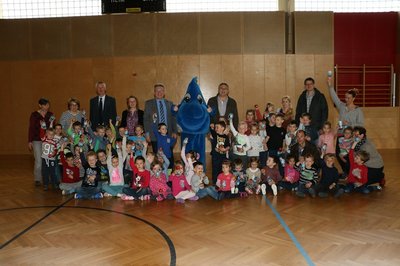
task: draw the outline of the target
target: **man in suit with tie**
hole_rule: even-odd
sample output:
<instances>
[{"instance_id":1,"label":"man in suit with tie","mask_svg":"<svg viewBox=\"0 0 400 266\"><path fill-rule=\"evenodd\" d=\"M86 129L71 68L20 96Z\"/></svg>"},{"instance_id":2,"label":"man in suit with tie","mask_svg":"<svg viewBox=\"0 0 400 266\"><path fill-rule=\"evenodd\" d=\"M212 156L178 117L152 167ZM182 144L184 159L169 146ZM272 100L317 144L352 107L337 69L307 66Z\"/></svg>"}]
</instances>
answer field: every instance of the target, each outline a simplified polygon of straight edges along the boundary
<instances>
[{"instance_id":1,"label":"man in suit with tie","mask_svg":"<svg viewBox=\"0 0 400 266\"><path fill-rule=\"evenodd\" d=\"M157 152L157 141L152 129L153 118L156 113L157 119L156 124L165 123L167 126L168 134L175 138L177 137L177 128L176 119L171 113L173 103L165 99L165 88L163 84L158 83L154 85L154 98L146 101L144 111L144 127L147 137L147 141L152 143L153 152Z\"/></svg>"},{"instance_id":2,"label":"man in suit with tie","mask_svg":"<svg viewBox=\"0 0 400 266\"><path fill-rule=\"evenodd\" d=\"M95 86L97 91L97 96L90 100L90 120L92 129L96 131L96 127L100 125L103 126L108 126L110 118L115 124L116 117L117 115L115 98L106 95L106 83L102 81L98 81Z\"/></svg>"}]
</instances>

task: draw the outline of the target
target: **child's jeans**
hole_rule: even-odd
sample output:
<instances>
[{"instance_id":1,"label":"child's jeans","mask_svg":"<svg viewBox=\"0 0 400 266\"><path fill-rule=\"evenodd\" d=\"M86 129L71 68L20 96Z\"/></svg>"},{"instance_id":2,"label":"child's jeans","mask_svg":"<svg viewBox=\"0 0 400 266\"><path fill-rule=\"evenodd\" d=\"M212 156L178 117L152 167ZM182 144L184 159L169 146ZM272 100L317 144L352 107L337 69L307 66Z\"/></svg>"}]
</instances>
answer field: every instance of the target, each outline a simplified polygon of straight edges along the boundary
<instances>
[{"instance_id":1,"label":"child's jeans","mask_svg":"<svg viewBox=\"0 0 400 266\"><path fill-rule=\"evenodd\" d=\"M208 196L212 197L214 199L218 200L218 193L215 188L216 187L210 186L202 189L199 189L196 194L200 199L205 197Z\"/></svg>"},{"instance_id":2,"label":"child's jeans","mask_svg":"<svg viewBox=\"0 0 400 266\"><path fill-rule=\"evenodd\" d=\"M95 195L100 192L101 192L101 188L97 187L81 187L76 189L76 193L82 197L84 199L90 199Z\"/></svg>"},{"instance_id":3,"label":"child's jeans","mask_svg":"<svg viewBox=\"0 0 400 266\"><path fill-rule=\"evenodd\" d=\"M51 179L52 186L55 187L56 181L56 161L42 158L42 174L44 187L49 185L49 180Z\"/></svg>"}]
</instances>

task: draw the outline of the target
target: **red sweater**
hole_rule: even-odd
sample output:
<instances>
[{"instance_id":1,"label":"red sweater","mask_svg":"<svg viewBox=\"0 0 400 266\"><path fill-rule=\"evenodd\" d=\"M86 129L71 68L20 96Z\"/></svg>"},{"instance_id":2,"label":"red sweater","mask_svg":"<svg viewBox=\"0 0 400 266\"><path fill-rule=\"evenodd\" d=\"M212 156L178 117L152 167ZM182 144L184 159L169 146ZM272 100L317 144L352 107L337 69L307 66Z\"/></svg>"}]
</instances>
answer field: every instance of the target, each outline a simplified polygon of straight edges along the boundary
<instances>
[{"instance_id":1,"label":"red sweater","mask_svg":"<svg viewBox=\"0 0 400 266\"><path fill-rule=\"evenodd\" d=\"M68 165L65 159L65 156L63 150L62 152L61 150L60 155L61 162L63 166L63 172L62 183L75 183L80 181L80 172L79 168L75 166L71 167Z\"/></svg>"},{"instance_id":2,"label":"red sweater","mask_svg":"<svg viewBox=\"0 0 400 266\"><path fill-rule=\"evenodd\" d=\"M36 141L40 141L41 140L40 135L40 129L41 127L40 123L43 119L46 122L46 126L49 127L50 125L50 117L54 115L53 114L52 112L47 112L44 118L38 111L36 111L31 114L30 118L29 127L28 138L28 142ZM53 125L55 122L54 120Z\"/></svg>"},{"instance_id":3,"label":"red sweater","mask_svg":"<svg viewBox=\"0 0 400 266\"><path fill-rule=\"evenodd\" d=\"M366 184L368 180L368 170L367 166L363 165L359 165L355 163L354 158L354 151L352 148L349 153L350 167L350 169L347 181L349 183L354 183L358 182L364 184ZM357 176L359 172L359 177L357 177Z\"/></svg>"},{"instance_id":4,"label":"red sweater","mask_svg":"<svg viewBox=\"0 0 400 266\"><path fill-rule=\"evenodd\" d=\"M191 187L187 181L185 176L183 174L178 176L174 174L171 174L168 180L172 182L172 193L174 196L178 195L181 191L190 190L191 190Z\"/></svg>"},{"instance_id":5,"label":"red sweater","mask_svg":"<svg viewBox=\"0 0 400 266\"><path fill-rule=\"evenodd\" d=\"M216 186L220 189L217 190L222 191L231 191L231 187L234 187L235 183L234 180L234 176L231 172L227 175L223 174L225 173L220 173L217 178Z\"/></svg>"},{"instance_id":6,"label":"red sweater","mask_svg":"<svg viewBox=\"0 0 400 266\"><path fill-rule=\"evenodd\" d=\"M132 157L131 157L129 162L133 172L132 183L131 187L134 189L146 188L149 187L150 179L150 173L148 170L144 170L140 171L139 170L136 166L134 162L134 158Z\"/></svg>"}]
</instances>

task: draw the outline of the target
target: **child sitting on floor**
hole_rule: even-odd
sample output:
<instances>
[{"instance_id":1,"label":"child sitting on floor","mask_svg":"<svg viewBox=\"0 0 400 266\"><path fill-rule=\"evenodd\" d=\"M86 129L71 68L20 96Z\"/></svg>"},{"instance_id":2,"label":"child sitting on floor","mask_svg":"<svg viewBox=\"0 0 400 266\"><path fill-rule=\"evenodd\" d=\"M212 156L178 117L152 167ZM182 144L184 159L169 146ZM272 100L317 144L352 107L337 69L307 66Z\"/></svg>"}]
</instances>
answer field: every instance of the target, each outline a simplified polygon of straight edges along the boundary
<instances>
[{"instance_id":1,"label":"child sitting on floor","mask_svg":"<svg viewBox=\"0 0 400 266\"><path fill-rule=\"evenodd\" d=\"M183 165L181 161L176 161L175 164L173 173L170 175L169 179L172 183L172 193L178 203L184 203L186 199L193 200L193 201L198 200L198 197L192 189L187 180L184 174Z\"/></svg>"}]
</instances>

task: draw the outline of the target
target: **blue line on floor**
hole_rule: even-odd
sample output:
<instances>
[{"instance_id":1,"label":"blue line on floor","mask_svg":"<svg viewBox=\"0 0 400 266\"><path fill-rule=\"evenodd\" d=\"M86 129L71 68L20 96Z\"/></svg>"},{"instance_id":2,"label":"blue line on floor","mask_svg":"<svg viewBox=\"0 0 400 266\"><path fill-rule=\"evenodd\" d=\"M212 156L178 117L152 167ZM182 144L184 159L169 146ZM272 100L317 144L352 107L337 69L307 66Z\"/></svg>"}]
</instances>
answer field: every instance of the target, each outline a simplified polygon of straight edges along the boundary
<instances>
[{"instance_id":1,"label":"blue line on floor","mask_svg":"<svg viewBox=\"0 0 400 266\"><path fill-rule=\"evenodd\" d=\"M300 252L307 262L309 266L315 266L315 264L314 264L309 256L302 246L296 238L292 231L290 229L282 218L277 210L273 207L271 203L266 196L262 196L264 197L266 202L273 212L283 227L294 243L297 248Z\"/></svg>"}]
</instances>

